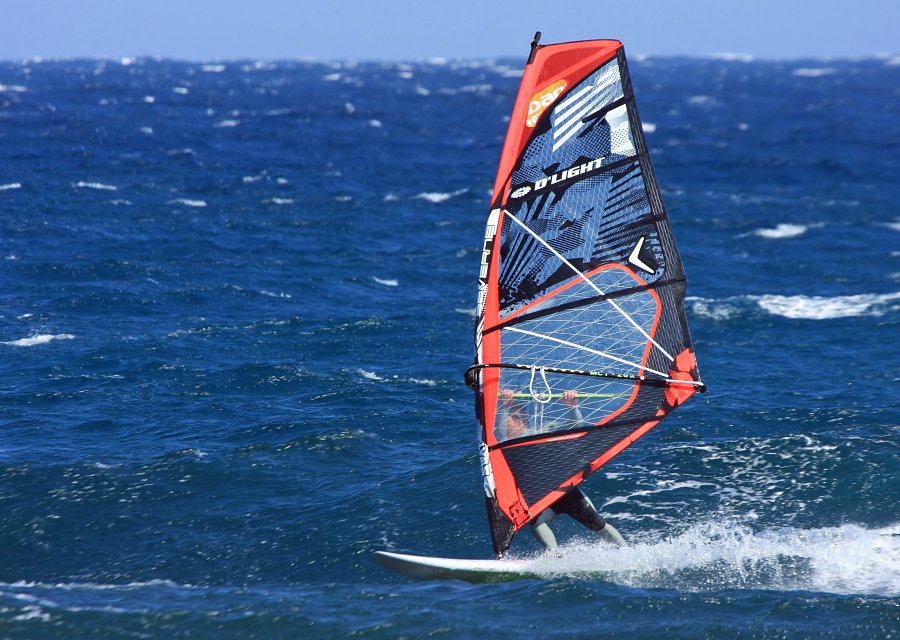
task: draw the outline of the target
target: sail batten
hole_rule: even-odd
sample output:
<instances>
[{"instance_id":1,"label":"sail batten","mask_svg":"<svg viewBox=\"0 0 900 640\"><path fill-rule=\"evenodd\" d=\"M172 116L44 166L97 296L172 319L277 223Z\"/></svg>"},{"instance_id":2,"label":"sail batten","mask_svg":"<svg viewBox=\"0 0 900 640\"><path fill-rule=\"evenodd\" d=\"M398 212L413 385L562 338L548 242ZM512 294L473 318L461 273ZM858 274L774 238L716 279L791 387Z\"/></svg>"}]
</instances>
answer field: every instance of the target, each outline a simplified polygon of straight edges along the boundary
<instances>
[{"instance_id":1,"label":"sail batten","mask_svg":"<svg viewBox=\"0 0 900 640\"><path fill-rule=\"evenodd\" d=\"M524 71L500 160L485 238L479 282L475 364L466 373L467 383L477 392L476 412L481 424L481 453L489 520L496 553L503 554L516 531L659 423L696 391L703 390L684 313L685 277L647 149L621 43L612 39L535 46Z\"/></svg>"}]
</instances>

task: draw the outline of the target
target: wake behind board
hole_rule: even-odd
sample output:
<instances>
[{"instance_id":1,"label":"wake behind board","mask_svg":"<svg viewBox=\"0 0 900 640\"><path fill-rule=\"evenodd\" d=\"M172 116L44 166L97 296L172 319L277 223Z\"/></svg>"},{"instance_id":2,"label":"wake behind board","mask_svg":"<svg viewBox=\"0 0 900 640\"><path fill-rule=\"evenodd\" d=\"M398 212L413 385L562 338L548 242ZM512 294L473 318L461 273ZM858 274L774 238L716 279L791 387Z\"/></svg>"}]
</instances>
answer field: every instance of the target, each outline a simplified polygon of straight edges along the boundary
<instances>
[{"instance_id":1,"label":"wake behind board","mask_svg":"<svg viewBox=\"0 0 900 640\"><path fill-rule=\"evenodd\" d=\"M372 557L384 567L407 577L423 580L443 580L456 579L474 583L493 582L502 582L526 579L543 579L571 574L555 564L555 558L545 557L525 560L511 559L502 560L486 559L458 559L420 556L383 551L375 551ZM607 572L602 570L586 571L582 569L576 573L583 577L601 577Z\"/></svg>"}]
</instances>

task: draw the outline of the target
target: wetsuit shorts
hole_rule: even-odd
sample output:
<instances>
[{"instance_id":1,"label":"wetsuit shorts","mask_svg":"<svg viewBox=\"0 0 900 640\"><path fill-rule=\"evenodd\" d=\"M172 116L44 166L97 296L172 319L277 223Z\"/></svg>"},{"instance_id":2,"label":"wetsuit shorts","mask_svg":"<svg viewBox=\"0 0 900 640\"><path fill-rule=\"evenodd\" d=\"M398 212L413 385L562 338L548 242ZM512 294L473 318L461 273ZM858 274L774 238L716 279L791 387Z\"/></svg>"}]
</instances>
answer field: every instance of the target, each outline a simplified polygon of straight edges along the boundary
<instances>
[{"instance_id":1,"label":"wetsuit shorts","mask_svg":"<svg viewBox=\"0 0 900 640\"><path fill-rule=\"evenodd\" d=\"M588 528L595 531L600 531L606 526L606 522L599 514L594 506L580 488L575 488L553 503L549 508L553 510L557 515L566 514Z\"/></svg>"}]
</instances>

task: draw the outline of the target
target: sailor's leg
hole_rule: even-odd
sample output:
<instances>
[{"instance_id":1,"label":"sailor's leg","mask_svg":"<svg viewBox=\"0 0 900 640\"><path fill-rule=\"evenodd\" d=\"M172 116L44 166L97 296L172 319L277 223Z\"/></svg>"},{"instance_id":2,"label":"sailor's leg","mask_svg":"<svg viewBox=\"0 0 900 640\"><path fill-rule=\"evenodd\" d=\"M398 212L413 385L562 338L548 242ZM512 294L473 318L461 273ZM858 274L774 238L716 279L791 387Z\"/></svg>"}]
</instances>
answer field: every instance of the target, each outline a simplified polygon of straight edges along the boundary
<instances>
[{"instance_id":1,"label":"sailor's leg","mask_svg":"<svg viewBox=\"0 0 900 640\"><path fill-rule=\"evenodd\" d=\"M624 539L614 526L610 523L606 521L605 527L600 532L601 535L614 544L620 547L625 547L627 544Z\"/></svg>"},{"instance_id":2,"label":"sailor's leg","mask_svg":"<svg viewBox=\"0 0 900 640\"><path fill-rule=\"evenodd\" d=\"M543 511L540 515L531 522L531 528L533 533L540 543L547 549L551 550L559 548L554 533L548 524L557 516L553 510L548 508Z\"/></svg>"},{"instance_id":3,"label":"sailor's leg","mask_svg":"<svg viewBox=\"0 0 900 640\"><path fill-rule=\"evenodd\" d=\"M619 546L626 546L624 539L615 528L604 520L600 515L590 500L580 489L576 488L564 498L564 505L556 504L565 507L565 512L586 527L599 533L607 540Z\"/></svg>"}]
</instances>

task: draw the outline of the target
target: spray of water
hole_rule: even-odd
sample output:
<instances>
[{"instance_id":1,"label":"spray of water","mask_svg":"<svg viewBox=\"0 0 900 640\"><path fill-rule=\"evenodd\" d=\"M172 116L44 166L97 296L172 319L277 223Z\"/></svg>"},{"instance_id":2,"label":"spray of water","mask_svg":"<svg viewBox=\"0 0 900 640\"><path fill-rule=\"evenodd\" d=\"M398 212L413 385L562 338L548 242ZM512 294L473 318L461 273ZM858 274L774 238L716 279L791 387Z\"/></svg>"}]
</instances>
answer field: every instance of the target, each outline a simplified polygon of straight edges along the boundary
<instances>
[{"instance_id":1,"label":"spray of water","mask_svg":"<svg viewBox=\"0 0 900 640\"><path fill-rule=\"evenodd\" d=\"M893 597L900 595L900 524L880 529L867 529L854 525L815 529L773 529L754 532L747 528L726 523L705 523L696 525L675 537L632 541L630 547L618 549L595 541L577 541L565 546L554 556L545 555L534 560L535 570L546 575L589 575L632 587L670 589L697 592L737 589L802 590L841 594L863 594Z\"/></svg>"}]
</instances>

